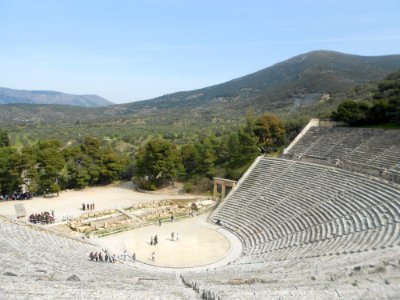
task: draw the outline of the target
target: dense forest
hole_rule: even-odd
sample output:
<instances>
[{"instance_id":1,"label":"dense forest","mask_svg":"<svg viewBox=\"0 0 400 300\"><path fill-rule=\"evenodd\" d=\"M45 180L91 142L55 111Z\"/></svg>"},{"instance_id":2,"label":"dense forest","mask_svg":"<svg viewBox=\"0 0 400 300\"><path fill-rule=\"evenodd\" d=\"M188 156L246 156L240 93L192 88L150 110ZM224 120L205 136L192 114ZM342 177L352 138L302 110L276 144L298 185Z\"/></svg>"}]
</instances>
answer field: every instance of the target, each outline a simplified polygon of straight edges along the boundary
<instances>
[{"instance_id":1,"label":"dense forest","mask_svg":"<svg viewBox=\"0 0 400 300\"><path fill-rule=\"evenodd\" d=\"M208 183L213 176L218 175L234 179L238 179L255 157L263 153L276 151L287 142L286 129L284 124L272 115L266 114L255 118L250 111L247 116L245 124L237 129L225 134L218 135L214 134L199 136L197 141L178 145L170 140L157 136L151 138L145 142L133 153L128 154L123 151L118 151L113 145L94 137L88 136L80 143L68 143L64 144L58 140L40 140L31 146L13 147L6 130L0 130L0 190L2 195L18 194L22 190L37 194L57 193L63 189L83 188L87 186L103 185L119 179L132 179L142 188L153 190L166 184L173 184L176 179L185 181L185 188L186 192L197 191L201 192L208 189ZM289 130L300 130L301 125L287 124Z\"/></svg>"},{"instance_id":2,"label":"dense forest","mask_svg":"<svg viewBox=\"0 0 400 300\"><path fill-rule=\"evenodd\" d=\"M22 192L28 192L32 194L43 194L58 193L61 189L76 188L81 188L91 185L101 185L110 183L115 180L121 178L128 159L125 155L116 152L108 145L101 145L100 140L96 138L90 137L85 138L83 144L63 145L59 140L52 140L38 141L34 146L28 146L18 149L11 146L8 136L7 131L3 130L0 133L0 188L1 194L5 197L18 194Z\"/></svg>"}]
</instances>

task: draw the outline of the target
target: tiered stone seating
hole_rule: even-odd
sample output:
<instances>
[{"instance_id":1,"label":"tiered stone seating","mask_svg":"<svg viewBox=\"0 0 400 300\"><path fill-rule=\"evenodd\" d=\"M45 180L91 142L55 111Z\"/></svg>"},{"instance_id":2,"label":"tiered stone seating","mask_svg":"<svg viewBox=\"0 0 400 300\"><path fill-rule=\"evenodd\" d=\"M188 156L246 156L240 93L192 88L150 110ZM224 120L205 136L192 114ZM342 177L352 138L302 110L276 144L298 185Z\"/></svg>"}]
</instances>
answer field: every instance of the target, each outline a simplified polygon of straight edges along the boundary
<instances>
[{"instance_id":1,"label":"tiered stone seating","mask_svg":"<svg viewBox=\"0 0 400 300\"><path fill-rule=\"evenodd\" d=\"M219 220L242 240L245 255L259 256L269 260L298 257L315 256L360 251L395 246L399 244L400 210L400 190L398 186L382 182L375 178L330 167L303 162L289 162L283 159L272 159L262 158L254 167L251 173L225 201L223 205L211 218L215 222ZM277 168L281 172L274 178ZM242 194L242 186L246 187ZM253 186L252 192L248 187Z\"/></svg>"},{"instance_id":2,"label":"tiered stone seating","mask_svg":"<svg viewBox=\"0 0 400 300\"><path fill-rule=\"evenodd\" d=\"M285 157L331 165L335 165L347 169L383 177L389 180L400 182L400 130L389 130L364 128L328 127L311 127L307 133L289 150Z\"/></svg>"},{"instance_id":3,"label":"tiered stone seating","mask_svg":"<svg viewBox=\"0 0 400 300\"><path fill-rule=\"evenodd\" d=\"M86 242L60 236L52 232L32 226L0 217L0 299L136 299L185 299L184 292L176 284L175 274L153 273L118 263L113 264L109 263L92 262L88 260L88 254L92 251L99 251L99 248ZM69 281L73 275L75 280Z\"/></svg>"},{"instance_id":4,"label":"tiered stone seating","mask_svg":"<svg viewBox=\"0 0 400 300\"><path fill-rule=\"evenodd\" d=\"M237 263L214 270L209 270L206 274L191 272L182 275L187 285L199 291L199 295L211 295L213 299L396 299L400 291L398 273L400 269L398 262L400 256L399 252L392 248L379 250L379 255L372 251L343 255L327 256L264 262L258 262L253 258L245 262Z\"/></svg>"}]
</instances>

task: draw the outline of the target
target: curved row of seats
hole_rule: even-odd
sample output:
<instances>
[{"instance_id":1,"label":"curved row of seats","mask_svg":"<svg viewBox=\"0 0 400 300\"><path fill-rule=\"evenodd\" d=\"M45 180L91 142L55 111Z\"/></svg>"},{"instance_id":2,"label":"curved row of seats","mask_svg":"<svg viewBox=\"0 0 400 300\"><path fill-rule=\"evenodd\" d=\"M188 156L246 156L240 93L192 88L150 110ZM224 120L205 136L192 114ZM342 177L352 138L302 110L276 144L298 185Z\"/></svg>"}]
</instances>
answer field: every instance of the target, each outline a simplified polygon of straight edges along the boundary
<instances>
[{"instance_id":1,"label":"curved row of seats","mask_svg":"<svg viewBox=\"0 0 400 300\"><path fill-rule=\"evenodd\" d=\"M228 266L202 273L183 274L183 278L188 285L212 299L264 299L268 298L303 299L337 299L392 298L399 294L400 288L398 277L400 256L400 186L392 182L332 167L293 160L266 158L259 158L253 165L247 176L240 181L236 189L232 191L210 218L235 234L242 240L244 250L241 257Z\"/></svg>"},{"instance_id":2,"label":"curved row of seats","mask_svg":"<svg viewBox=\"0 0 400 300\"><path fill-rule=\"evenodd\" d=\"M302 258L274 261L262 261L246 255L247 261L242 261L214 270L209 270L207 274L191 272L182 276L187 285L198 291L200 295L211 295L210 299L354 299L396 299L400 291L400 287L398 283L398 273L400 269L398 262L400 256L399 252L392 248L379 250L379 256L376 251L372 251L336 256L329 256Z\"/></svg>"},{"instance_id":3,"label":"curved row of seats","mask_svg":"<svg viewBox=\"0 0 400 300\"><path fill-rule=\"evenodd\" d=\"M248 176L225 201L222 206L211 218L215 223L218 219L229 230L236 234L242 241L245 255L267 255L269 260L297 256L309 256L335 254L339 252L360 251L394 246L399 243L400 201L400 190L397 185L389 184L374 178L326 166L280 159L262 158L257 163ZM276 251L276 256L270 254Z\"/></svg>"},{"instance_id":4,"label":"curved row of seats","mask_svg":"<svg viewBox=\"0 0 400 300\"><path fill-rule=\"evenodd\" d=\"M145 299L185 299L185 293L176 284L176 278L174 274L154 273L124 265L120 263L93 262L88 260L88 256L91 251L100 251L98 247L86 242L61 236L33 225L11 220L0 216L0 299Z\"/></svg>"},{"instance_id":5,"label":"curved row of seats","mask_svg":"<svg viewBox=\"0 0 400 300\"><path fill-rule=\"evenodd\" d=\"M364 128L330 127L311 127L305 135L286 153L285 157L295 159L313 161L317 160L318 163L337 164L346 168L355 168L359 171L371 172L371 170L375 170L377 175L381 174L386 178L398 182L400 181L400 137L399 130L391 130Z\"/></svg>"}]
</instances>

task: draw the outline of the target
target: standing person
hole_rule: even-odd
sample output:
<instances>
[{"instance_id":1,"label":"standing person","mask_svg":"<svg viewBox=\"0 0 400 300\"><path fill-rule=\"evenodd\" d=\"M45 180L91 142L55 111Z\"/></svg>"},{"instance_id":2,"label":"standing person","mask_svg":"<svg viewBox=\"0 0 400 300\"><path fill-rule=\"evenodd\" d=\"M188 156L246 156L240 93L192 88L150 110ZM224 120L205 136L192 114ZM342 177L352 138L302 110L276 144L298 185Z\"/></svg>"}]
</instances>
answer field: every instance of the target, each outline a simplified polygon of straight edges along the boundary
<instances>
[{"instance_id":1,"label":"standing person","mask_svg":"<svg viewBox=\"0 0 400 300\"><path fill-rule=\"evenodd\" d=\"M85 211L85 205L86 204L82 203L82 210Z\"/></svg>"},{"instance_id":2,"label":"standing person","mask_svg":"<svg viewBox=\"0 0 400 300\"><path fill-rule=\"evenodd\" d=\"M151 237L150 245L154 245L153 244L154 240L153 242L153 237L151 236Z\"/></svg>"},{"instance_id":3,"label":"standing person","mask_svg":"<svg viewBox=\"0 0 400 300\"><path fill-rule=\"evenodd\" d=\"M177 231L176 236L176 241L179 241L179 233Z\"/></svg>"},{"instance_id":4,"label":"standing person","mask_svg":"<svg viewBox=\"0 0 400 300\"><path fill-rule=\"evenodd\" d=\"M89 204L87 204L87 210L89 210Z\"/></svg>"},{"instance_id":5,"label":"standing person","mask_svg":"<svg viewBox=\"0 0 400 300\"><path fill-rule=\"evenodd\" d=\"M98 254L99 253L95 252L95 261L98 262Z\"/></svg>"},{"instance_id":6,"label":"standing person","mask_svg":"<svg viewBox=\"0 0 400 300\"><path fill-rule=\"evenodd\" d=\"M152 257L151 258L154 263L155 261L155 252L152 252Z\"/></svg>"},{"instance_id":7,"label":"standing person","mask_svg":"<svg viewBox=\"0 0 400 300\"><path fill-rule=\"evenodd\" d=\"M158 243L158 238L157 234L154 238L154 245L157 245Z\"/></svg>"},{"instance_id":8,"label":"standing person","mask_svg":"<svg viewBox=\"0 0 400 300\"><path fill-rule=\"evenodd\" d=\"M54 217L54 210L52 210L51 212L53 219Z\"/></svg>"},{"instance_id":9,"label":"standing person","mask_svg":"<svg viewBox=\"0 0 400 300\"><path fill-rule=\"evenodd\" d=\"M95 208L95 204L93 202L93 211Z\"/></svg>"},{"instance_id":10,"label":"standing person","mask_svg":"<svg viewBox=\"0 0 400 300\"><path fill-rule=\"evenodd\" d=\"M128 251L124 250L124 261L126 261L127 252Z\"/></svg>"},{"instance_id":11,"label":"standing person","mask_svg":"<svg viewBox=\"0 0 400 300\"><path fill-rule=\"evenodd\" d=\"M172 216L171 214L171 224L173 222L174 218L173 214Z\"/></svg>"},{"instance_id":12,"label":"standing person","mask_svg":"<svg viewBox=\"0 0 400 300\"><path fill-rule=\"evenodd\" d=\"M174 232L172 232L171 235L171 241L174 241Z\"/></svg>"},{"instance_id":13,"label":"standing person","mask_svg":"<svg viewBox=\"0 0 400 300\"><path fill-rule=\"evenodd\" d=\"M159 226L161 226L162 222L160 217L159 222Z\"/></svg>"},{"instance_id":14,"label":"standing person","mask_svg":"<svg viewBox=\"0 0 400 300\"><path fill-rule=\"evenodd\" d=\"M105 262L108 262L108 257L109 259L107 252L105 254Z\"/></svg>"},{"instance_id":15,"label":"standing person","mask_svg":"<svg viewBox=\"0 0 400 300\"><path fill-rule=\"evenodd\" d=\"M132 255L132 259L135 263L136 257L135 251Z\"/></svg>"}]
</instances>

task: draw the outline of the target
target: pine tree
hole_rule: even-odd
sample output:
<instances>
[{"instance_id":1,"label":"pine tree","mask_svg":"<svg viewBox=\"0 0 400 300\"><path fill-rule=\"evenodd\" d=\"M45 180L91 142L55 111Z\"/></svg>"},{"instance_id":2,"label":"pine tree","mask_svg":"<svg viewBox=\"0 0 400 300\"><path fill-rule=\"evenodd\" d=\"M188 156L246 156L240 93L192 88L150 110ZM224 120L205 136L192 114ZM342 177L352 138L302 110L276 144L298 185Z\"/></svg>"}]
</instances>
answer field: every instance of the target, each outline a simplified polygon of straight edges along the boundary
<instances>
[{"instance_id":1,"label":"pine tree","mask_svg":"<svg viewBox=\"0 0 400 300\"><path fill-rule=\"evenodd\" d=\"M280 122L278 118L271 114L264 114L256 119L254 127L254 132L258 138L258 142L260 146L264 152L269 152L274 150L274 148L278 147L283 145L285 137L285 130L284 125Z\"/></svg>"},{"instance_id":2,"label":"pine tree","mask_svg":"<svg viewBox=\"0 0 400 300\"><path fill-rule=\"evenodd\" d=\"M200 158L201 164L199 169L200 173L204 174L208 177L212 177L215 173L215 166L216 156L214 151L213 146L209 138L205 138L199 146L198 146L200 150Z\"/></svg>"},{"instance_id":3,"label":"pine tree","mask_svg":"<svg viewBox=\"0 0 400 300\"><path fill-rule=\"evenodd\" d=\"M185 170L186 178L189 178L197 173L199 168L199 153L196 147L192 144L187 144L183 146L182 145L181 152L182 163Z\"/></svg>"},{"instance_id":4,"label":"pine tree","mask_svg":"<svg viewBox=\"0 0 400 300\"><path fill-rule=\"evenodd\" d=\"M176 178L184 172L181 159L175 145L168 141L160 138L154 138L139 149L136 159L136 180L141 186L150 189L154 189L162 184L167 179L174 187L174 178Z\"/></svg>"}]
</instances>

